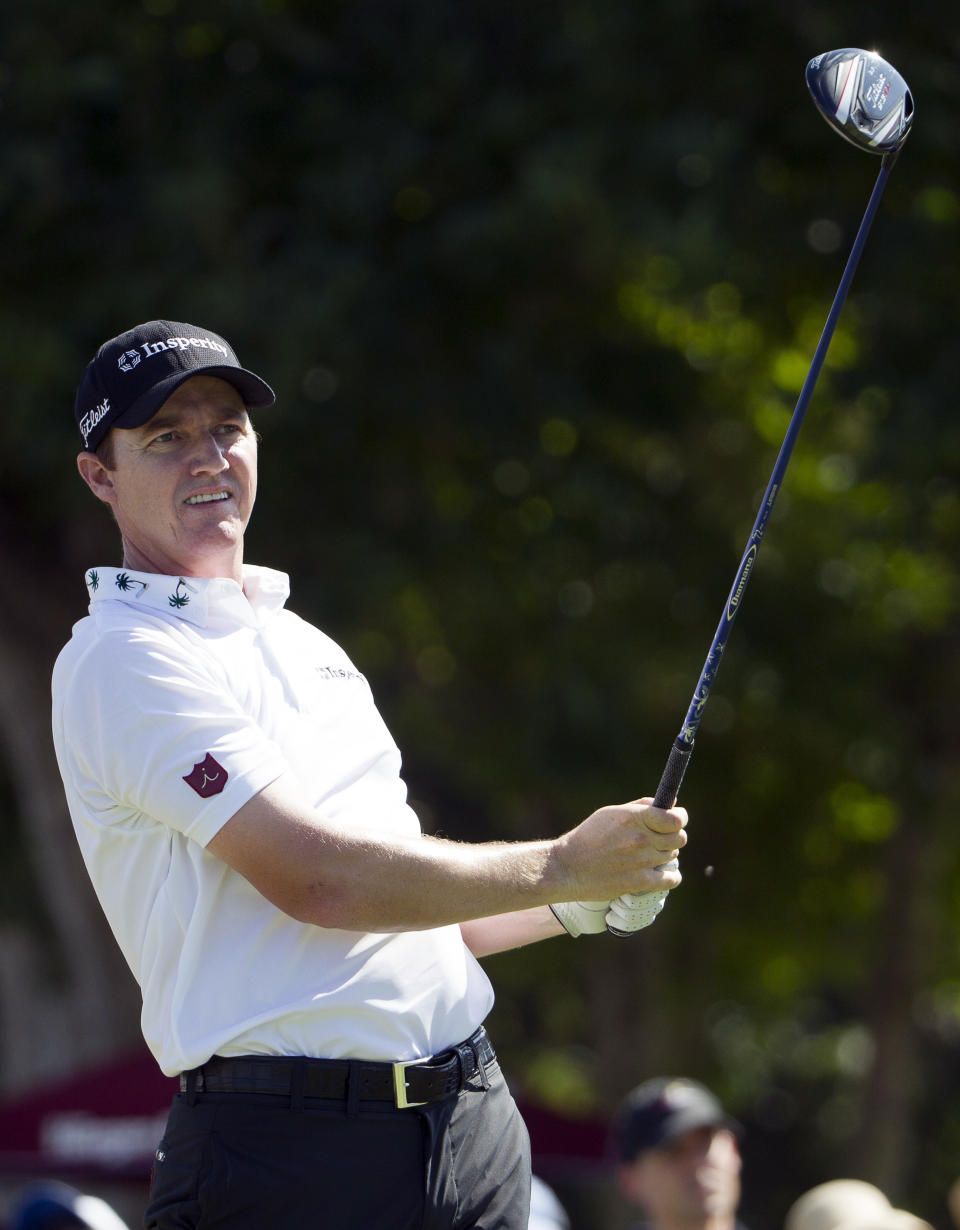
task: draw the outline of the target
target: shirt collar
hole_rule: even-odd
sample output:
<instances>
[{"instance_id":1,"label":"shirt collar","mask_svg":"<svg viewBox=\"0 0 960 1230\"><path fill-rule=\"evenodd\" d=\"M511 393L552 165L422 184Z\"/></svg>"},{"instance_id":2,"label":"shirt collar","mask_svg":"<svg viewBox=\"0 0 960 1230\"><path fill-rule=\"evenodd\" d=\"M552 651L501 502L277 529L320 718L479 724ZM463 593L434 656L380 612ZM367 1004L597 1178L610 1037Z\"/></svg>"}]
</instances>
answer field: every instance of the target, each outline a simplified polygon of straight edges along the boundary
<instances>
[{"instance_id":1,"label":"shirt collar","mask_svg":"<svg viewBox=\"0 0 960 1230\"><path fill-rule=\"evenodd\" d=\"M289 595L289 577L283 572L253 565L243 565L243 589L233 581L221 578L188 578L141 572L109 566L89 569L85 575L91 610L99 603L112 600L184 621L203 628L222 622L262 625L283 608Z\"/></svg>"}]
</instances>

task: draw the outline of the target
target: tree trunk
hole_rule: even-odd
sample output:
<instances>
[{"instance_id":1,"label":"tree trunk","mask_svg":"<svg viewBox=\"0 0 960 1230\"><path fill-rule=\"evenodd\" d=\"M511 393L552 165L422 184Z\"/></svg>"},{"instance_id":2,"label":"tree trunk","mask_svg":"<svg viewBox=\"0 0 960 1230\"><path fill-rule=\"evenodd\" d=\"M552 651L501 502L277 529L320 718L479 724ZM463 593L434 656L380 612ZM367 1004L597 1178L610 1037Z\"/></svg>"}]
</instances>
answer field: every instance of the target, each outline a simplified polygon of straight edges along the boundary
<instances>
[{"instance_id":1,"label":"tree trunk","mask_svg":"<svg viewBox=\"0 0 960 1230\"><path fill-rule=\"evenodd\" d=\"M887 893L882 927L878 930L874 978L865 1007L865 1020L875 1044L875 1054L864 1090L860 1131L854 1147L853 1160L856 1174L880 1187L895 1202L903 1197L916 1164L914 1123L921 1082L917 1033L913 1010L922 977L924 899L930 854L912 830L909 816L889 845L886 870Z\"/></svg>"}]
</instances>

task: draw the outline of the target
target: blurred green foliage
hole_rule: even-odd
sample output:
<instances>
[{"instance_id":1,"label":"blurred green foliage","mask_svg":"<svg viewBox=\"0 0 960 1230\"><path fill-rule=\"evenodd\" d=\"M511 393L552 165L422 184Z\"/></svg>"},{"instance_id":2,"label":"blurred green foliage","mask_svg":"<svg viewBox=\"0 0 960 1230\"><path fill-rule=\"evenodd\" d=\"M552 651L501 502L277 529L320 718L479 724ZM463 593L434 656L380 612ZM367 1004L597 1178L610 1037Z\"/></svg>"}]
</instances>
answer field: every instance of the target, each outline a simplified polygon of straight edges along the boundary
<instances>
[{"instance_id":1,"label":"blurred green foliage","mask_svg":"<svg viewBox=\"0 0 960 1230\"><path fill-rule=\"evenodd\" d=\"M602 803L652 793L684 712L879 164L834 138L807 99L802 68L811 55L842 45L877 46L914 86L917 124L896 168L833 344L703 725L682 797L692 816L684 882L652 930L632 940L560 941L494 959L496 1032L518 1088L569 1111L605 1111L634 1081L668 1067L711 1081L748 1125L748 1213L770 1225L804 1186L854 1170L945 1227L944 1191L960 1169L958 1093L960 867L956 828L960 435L951 410L956 374L954 311L960 208L954 158L960 43L941 6L705 4L471 3L268 0L93 0L71 9L42 0L0 12L1 428L5 461L1 500L9 574L42 577L51 615L34 651L49 655L82 610L81 570L114 557L113 529L72 475L72 390L98 342L143 319L168 317L212 326L279 390L279 409L262 413L261 495L247 556L291 571L294 607L339 638L368 676L405 755L407 777L426 829L472 840L553 835Z\"/></svg>"}]
</instances>

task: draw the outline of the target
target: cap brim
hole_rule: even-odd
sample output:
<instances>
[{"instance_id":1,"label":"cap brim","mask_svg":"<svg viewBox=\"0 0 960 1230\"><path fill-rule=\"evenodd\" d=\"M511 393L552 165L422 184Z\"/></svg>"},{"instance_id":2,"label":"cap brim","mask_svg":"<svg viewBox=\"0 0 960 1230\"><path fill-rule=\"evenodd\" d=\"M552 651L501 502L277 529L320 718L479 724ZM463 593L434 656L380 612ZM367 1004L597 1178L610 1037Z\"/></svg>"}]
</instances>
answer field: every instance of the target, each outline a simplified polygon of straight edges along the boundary
<instances>
[{"instance_id":1,"label":"cap brim","mask_svg":"<svg viewBox=\"0 0 960 1230\"><path fill-rule=\"evenodd\" d=\"M209 365L174 373L150 388L121 415L111 423L111 427L130 429L147 423L179 386L187 380L199 375L221 378L234 386L241 395L246 406L254 409L265 408L275 403L276 398L274 392L263 380L248 370L228 365Z\"/></svg>"},{"instance_id":2,"label":"cap brim","mask_svg":"<svg viewBox=\"0 0 960 1230\"><path fill-rule=\"evenodd\" d=\"M705 1127L711 1127L729 1130L739 1137L743 1130L740 1124L732 1118L724 1114L717 1115L704 1108L692 1108L688 1111L680 1111L670 1116L660 1137L660 1143L664 1144L689 1131Z\"/></svg>"}]
</instances>

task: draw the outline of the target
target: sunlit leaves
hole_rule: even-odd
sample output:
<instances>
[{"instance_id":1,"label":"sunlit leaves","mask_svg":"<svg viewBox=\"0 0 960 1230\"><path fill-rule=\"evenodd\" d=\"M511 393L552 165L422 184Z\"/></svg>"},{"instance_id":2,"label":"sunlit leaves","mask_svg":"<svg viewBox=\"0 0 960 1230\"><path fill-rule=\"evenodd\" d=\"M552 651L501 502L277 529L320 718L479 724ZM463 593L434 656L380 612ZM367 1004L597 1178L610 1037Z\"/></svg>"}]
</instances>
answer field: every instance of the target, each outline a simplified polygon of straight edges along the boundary
<instances>
[{"instance_id":1,"label":"sunlit leaves","mask_svg":"<svg viewBox=\"0 0 960 1230\"><path fill-rule=\"evenodd\" d=\"M897 808L890 798L870 792L861 783L847 781L838 783L831 792L830 799L836 830L842 838L855 842L882 842L889 838L898 821Z\"/></svg>"}]
</instances>

